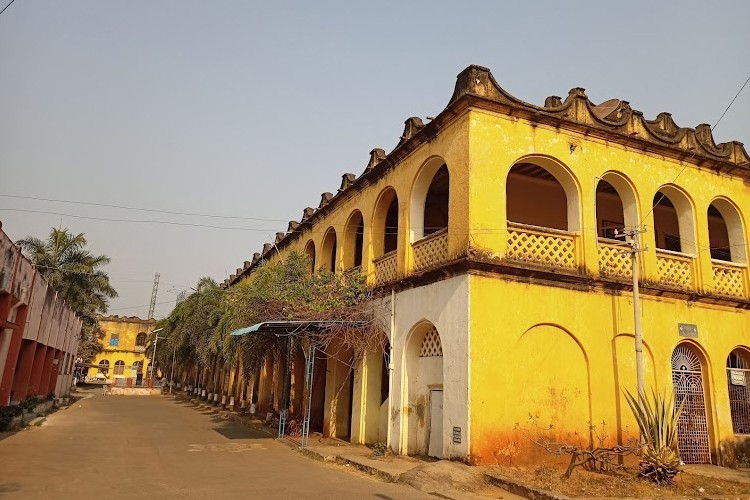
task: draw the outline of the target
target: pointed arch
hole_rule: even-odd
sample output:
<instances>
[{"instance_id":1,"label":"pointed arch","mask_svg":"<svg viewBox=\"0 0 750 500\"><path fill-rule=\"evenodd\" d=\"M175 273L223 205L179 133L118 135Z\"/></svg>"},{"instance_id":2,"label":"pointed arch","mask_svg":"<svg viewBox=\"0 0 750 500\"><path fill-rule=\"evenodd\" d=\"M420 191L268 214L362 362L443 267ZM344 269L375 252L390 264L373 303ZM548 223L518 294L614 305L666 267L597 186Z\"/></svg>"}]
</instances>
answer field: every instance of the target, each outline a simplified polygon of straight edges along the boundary
<instances>
[{"instance_id":1,"label":"pointed arch","mask_svg":"<svg viewBox=\"0 0 750 500\"><path fill-rule=\"evenodd\" d=\"M382 190L376 202L372 220L373 250L373 257L378 258L384 255L397 250L398 245L399 219L399 202L397 194L394 188L390 186Z\"/></svg>"}]
</instances>

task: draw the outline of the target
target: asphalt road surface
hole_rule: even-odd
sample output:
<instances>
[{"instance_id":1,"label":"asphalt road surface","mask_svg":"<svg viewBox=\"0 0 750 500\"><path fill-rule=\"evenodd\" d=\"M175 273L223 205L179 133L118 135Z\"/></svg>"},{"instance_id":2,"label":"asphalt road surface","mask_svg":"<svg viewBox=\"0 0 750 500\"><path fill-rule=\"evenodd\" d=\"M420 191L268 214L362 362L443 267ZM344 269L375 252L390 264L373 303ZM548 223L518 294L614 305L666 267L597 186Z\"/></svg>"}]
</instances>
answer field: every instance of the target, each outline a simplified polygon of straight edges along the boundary
<instances>
[{"instance_id":1,"label":"asphalt road surface","mask_svg":"<svg viewBox=\"0 0 750 500\"><path fill-rule=\"evenodd\" d=\"M275 441L262 432L161 397L104 397L97 394L49 416L43 426L4 436L0 441L0 498L47 499L250 499L415 499L436 498L407 486L382 482L369 476L312 460Z\"/></svg>"}]
</instances>

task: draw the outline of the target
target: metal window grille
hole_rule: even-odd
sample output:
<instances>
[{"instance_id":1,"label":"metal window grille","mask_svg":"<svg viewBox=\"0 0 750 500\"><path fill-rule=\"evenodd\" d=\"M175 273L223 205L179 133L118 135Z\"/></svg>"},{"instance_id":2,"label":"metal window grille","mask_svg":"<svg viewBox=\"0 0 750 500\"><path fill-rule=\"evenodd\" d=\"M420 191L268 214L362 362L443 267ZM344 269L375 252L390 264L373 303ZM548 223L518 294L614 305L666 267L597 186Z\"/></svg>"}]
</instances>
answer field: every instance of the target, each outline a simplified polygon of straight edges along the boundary
<instances>
[{"instance_id":1,"label":"metal window grille","mask_svg":"<svg viewBox=\"0 0 750 500\"><path fill-rule=\"evenodd\" d=\"M727 372L730 409L734 434L750 434L750 392L748 389L748 382L750 382L750 361L738 351L733 351L729 356L727 360Z\"/></svg>"},{"instance_id":2,"label":"metal window grille","mask_svg":"<svg viewBox=\"0 0 750 500\"><path fill-rule=\"evenodd\" d=\"M422 343L419 356L422 357L442 357L443 355L442 346L439 334L434 326L431 326L429 331L426 333Z\"/></svg>"},{"instance_id":3,"label":"metal window grille","mask_svg":"<svg viewBox=\"0 0 750 500\"><path fill-rule=\"evenodd\" d=\"M682 411L678 420L678 452L683 462L696 464L703 463L711 463L711 459L702 375L702 367L699 357L693 350L686 346L677 346L672 355L672 376L675 394L675 409L682 403Z\"/></svg>"}]
</instances>

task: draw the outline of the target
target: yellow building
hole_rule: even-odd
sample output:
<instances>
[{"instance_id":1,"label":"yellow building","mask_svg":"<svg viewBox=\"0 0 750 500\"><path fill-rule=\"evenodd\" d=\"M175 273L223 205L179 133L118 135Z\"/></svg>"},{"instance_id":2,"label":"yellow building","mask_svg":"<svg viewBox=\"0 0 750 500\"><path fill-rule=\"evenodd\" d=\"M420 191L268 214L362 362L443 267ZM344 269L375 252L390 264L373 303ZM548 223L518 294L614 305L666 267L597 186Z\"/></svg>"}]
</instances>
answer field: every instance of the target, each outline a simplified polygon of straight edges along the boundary
<instances>
[{"instance_id":1,"label":"yellow building","mask_svg":"<svg viewBox=\"0 0 750 500\"><path fill-rule=\"evenodd\" d=\"M141 319L137 317L121 317L116 316L101 317L99 321L100 327L105 333L102 343L104 350L96 356L92 363L100 366L99 370L92 367L89 371L89 377L94 377L99 373L103 373L107 379L132 379L132 384L140 384L143 379L147 377L150 360L145 357L145 351L148 339L148 335L154 328L157 322L153 319ZM128 383L123 380L120 384Z\"/></svg>"},{"instance_id":2,"label":"yellow building","mask_svg":"<svg viewBox=\"0 0 750 500\"><path fill-rule=\"evenodd\" d=\"M499 87L487 68L472 66L460 73L448 106L428 123L410 117L397 147L388 154L375 148L362 175L345 174L337 194L324 193L317 208L306 208L301 222L294 222L224 284L228 287L250 275L257 266L295 251L308 253L315 268L345 271L358 266L382 293L382 302L389 314L390 357L374 353L351 373L341 359L323 356L314 381L312 422L326 434L362 443L385 441L396 453L456 458L478 464L533 458L534 450L522 429L549 428L558 438L584 445L596 440L605 428L605 443L625 442L638 431L622 394L636 387L631 260L619 232L641 228L639 274L647 390L670 391L686 401L679 427L679 452L684 462L732 465L741 446L750 451L750 329L747 219L750 215L750 161L741 143L714 144L709 125L681 129L666 112L651 121L619 99L594 105L581 88L572 89L566 98L548 97L542 107L520 101ZM255 387L259 407L270 407L278 390L278 364L269 359Z\"/></svg>"}]
</instances>

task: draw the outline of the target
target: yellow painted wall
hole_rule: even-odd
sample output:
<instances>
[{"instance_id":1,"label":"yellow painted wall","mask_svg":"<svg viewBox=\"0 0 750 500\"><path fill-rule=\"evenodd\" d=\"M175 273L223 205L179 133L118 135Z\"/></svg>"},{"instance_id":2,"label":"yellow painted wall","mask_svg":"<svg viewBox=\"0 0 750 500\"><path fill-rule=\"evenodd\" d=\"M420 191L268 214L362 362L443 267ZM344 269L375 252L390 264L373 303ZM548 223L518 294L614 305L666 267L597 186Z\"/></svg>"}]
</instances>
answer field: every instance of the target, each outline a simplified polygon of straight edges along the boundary
<instances>
[{"instance_id":1,"label":"yellow painted wall","mask_svg":"<svg viewBox=\"0 0 750 500\"><path fill-rule=\"evenodd\" d=\"M91 364L96 364L105 359L109 361L109 370L107 374L108 378L121 377L129 378L131 374L131 369L134 362L139 361L143 363L144 379L151 361L145 357L144 348L136 348L136 336L142 332L148 334L155 328L156 320L142 320L138 318L130 317L119 318L115 316L111 317L100 318L100 326L106 335L102 340L104 350L95 357ZM120 360L125 362L125 370L123 375L114 375L114 369L115 363ZM110 346L110 340L115 332L119 334L119 346ZM99 369L91 368L88 376L95 376Z\"/></svg>"},{"instance_id":2,"label":"yellow painted wall","mask_svg":"<svg viewBox=\"0 0 750 500\"><path fill-rule=\"evenodd\" d=\"M635 373L632 300L629 292L618 293L601 286L578 290L556 283L548 284L515 282L488 276L472 276L470 297L471 367L471 457L478 462L510 461L510 455L532 456L535 449L517 428L553 427L552 435L585 444L592 438L588 423L599 426L604 421L612 442L622 441L636 429L622 395L624 389L635 390ZM750 208L748 188L741 179L715 173L680 162L605 141L482 111L471 113L470 152L470 225L473 230L472 243L489 254L502 258L507 250L506 197L505 182L509 170L520 158L542 159L551 157L560 165L556 177L561 180L566 174L576 193L579 219L568 222L576 234L579 263L585 273L595 278L599 276L596 206L596 184L607 172L617 171L630 182L637 204L637 217L649 228L641 242L649 247L643 254L643 275L647 281L659 282L651 206L656 193L662 185L673 184L685 193L692 207L694 234L684 235L696 248L692 253L695 269L695 291L709 294L715 288L709 248L707 208L716 197L724 197L737 206L744 229ZM680 340L677 323L697 324L700 337L692 342L705 352L710 437L714 461L731 462L730 444L733 440L726 375L726 357L735 346L750 344L750 312L727 305L713 305L681 299L644 295L643 300L643 328L647 387L672 391L670 355ZM532 426L529 413L538 421Z\"/></svg>"}]
</instances>

